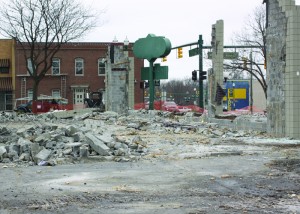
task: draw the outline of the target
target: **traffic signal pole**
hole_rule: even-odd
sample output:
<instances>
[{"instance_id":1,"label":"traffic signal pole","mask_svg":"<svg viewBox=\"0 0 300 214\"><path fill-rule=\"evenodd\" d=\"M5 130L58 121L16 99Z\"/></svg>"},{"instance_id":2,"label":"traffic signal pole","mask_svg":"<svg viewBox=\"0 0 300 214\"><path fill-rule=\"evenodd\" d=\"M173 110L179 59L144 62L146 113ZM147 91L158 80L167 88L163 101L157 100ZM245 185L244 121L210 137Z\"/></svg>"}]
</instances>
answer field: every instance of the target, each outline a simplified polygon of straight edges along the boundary
<instances>
[{"instance_id":1,"label":"traffic signal pole","mask_svg":"<svg viewBox=\"0 0 300 214\"><path fill-rule=\"evenodd\" d=\"M149 64L149 93L150 91L149 100L149 110L154 110L154 90L155 92L154 87L155 89L154 84L154 80L153 76L154 72L153 65L155 60L151 59L149 62L150 66Z\"/></svg>"},{"instance_id":2,"label":"traffic signal pole","mask_svg":"<svg viewBox=\"0 0 300 214\"><path fill-rule=\"evenodd\" d=\"M204 93L203 88L203 80L201 78L201 73L203 70L203 44L202 35L199 35L198 45L199 47L199 107L204 109L204 102L203 97Z\"/></svg>"},{"instance_id":3,"label":"traffic signal pole","mask_svg":"<svg viewBox=\"0 0 300 214\"><path fill-rule=\"evenodd\" d=\"M185 47L189 47L193 45L198 45L199 63L199 107L204 109L204 99L203 80L203 76L207 73L205 72L204 74L203 67L203 49L211 49L214 47L210 46L203 46L203 42L202 35L199 35L199 38L197 42L194 42L182 45L176 46L171 48L172 50L181 48ZM243 48L247 49L251 49L256 48L260 49L261 47L262 46L243 45L228 45L222 47L225 48L232 49L230 48L239 49ZM193 56L197 55L195 54L196 55L191 55Z\"/></svg>"}]
</instances>

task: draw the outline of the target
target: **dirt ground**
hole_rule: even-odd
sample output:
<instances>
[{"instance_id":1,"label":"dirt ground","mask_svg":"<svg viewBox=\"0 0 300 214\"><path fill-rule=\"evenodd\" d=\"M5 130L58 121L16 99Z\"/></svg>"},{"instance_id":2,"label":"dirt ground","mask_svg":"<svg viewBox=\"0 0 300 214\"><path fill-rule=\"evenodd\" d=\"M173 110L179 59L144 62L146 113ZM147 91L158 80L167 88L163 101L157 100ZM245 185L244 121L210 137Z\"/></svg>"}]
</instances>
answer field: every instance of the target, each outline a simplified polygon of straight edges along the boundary
<instances>
[{"instance_id":1,"label":"dirt ground","mask_svg":"<svg viewBox=\"0 0 300 214\"><path fill-rule=\"evenodd\" d=\"M300 144L289 144L260 136L247 138L243 137L211 138L191 132L177 134L156 134L140 131L139 135L147 141L149 153L133 161L125 161L121 162L105 161L101 158L75 159L68 164L52 166L30 166L14 163L5 164L0 162L0 214L39 213L43 214L58 213L84 213L88 214L97 213L110 214L153 213L164 214L247 213L300 213ZM133 135L132 131L124 130L118 132L119 137L128 137Z\"/></svg>"},{"instance_id":2,"label":"dirt ground","mask_svg":"<svg viewBox=\"0 0 300 214\"><path fill-rule=\"evenodd\" d=\"M278 152L278 148L273 147L264 152L247 155L223 155L200 158L181 159L147 158L134 162L101 162L93 160L85 160L80 163L50 167L41 166L23 167L1 164L0 174L1 178L0 185L0 213L121 213L184 213L188 214L205 213L300 213L300 159L289 157L297 148L284 149L284 152Z\"/></svg>"}]
</instances>

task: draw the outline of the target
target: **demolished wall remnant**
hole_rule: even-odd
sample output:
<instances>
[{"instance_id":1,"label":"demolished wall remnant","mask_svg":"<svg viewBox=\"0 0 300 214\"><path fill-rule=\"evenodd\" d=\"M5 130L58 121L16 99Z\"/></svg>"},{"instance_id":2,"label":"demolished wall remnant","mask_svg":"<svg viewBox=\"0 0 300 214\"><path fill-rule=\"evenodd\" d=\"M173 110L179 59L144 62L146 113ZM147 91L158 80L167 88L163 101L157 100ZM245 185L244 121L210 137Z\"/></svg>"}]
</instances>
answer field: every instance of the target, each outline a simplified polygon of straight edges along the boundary
<instances>
[{"instance_id":1,"label":"demolished wall remnant","mask_svg":"<svg viewBox=\"0 0 300 214\"><path fill-rule=\"evenodd\" d=\"M295 0L270 0L267 2L268 6L268 22L266 38L267 40L267 62L268 84L268 101L267 105L268 115L268 132L276 136L281 137L285 136L287 137L300 138L300 92L300 45L299 41L300 33L300 27L298 23L300 22L300 6L295 5Z\"/></svg>"}]
</instances>

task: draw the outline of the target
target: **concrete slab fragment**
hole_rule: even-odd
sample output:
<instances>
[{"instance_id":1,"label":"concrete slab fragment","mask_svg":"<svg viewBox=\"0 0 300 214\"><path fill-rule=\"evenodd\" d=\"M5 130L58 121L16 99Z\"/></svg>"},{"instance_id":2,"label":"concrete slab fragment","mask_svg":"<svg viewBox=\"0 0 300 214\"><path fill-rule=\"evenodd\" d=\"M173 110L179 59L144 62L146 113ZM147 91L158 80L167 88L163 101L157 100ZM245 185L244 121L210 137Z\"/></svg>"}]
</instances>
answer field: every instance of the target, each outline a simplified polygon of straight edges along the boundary
<instances>
[{"instance_id":1,"label":"concrete slab fragment","mask_svg":"<svg viewBox=\"0 0 300 214\"><path fill-rule=\"evenodd\" d=\"M91 146L94 151L95 151L100 155L106 156L111 155L109 152L110 149L100 140L91 133L87 133L85 134L87 141L87 143Z\"/></svg>"}]
</instances>

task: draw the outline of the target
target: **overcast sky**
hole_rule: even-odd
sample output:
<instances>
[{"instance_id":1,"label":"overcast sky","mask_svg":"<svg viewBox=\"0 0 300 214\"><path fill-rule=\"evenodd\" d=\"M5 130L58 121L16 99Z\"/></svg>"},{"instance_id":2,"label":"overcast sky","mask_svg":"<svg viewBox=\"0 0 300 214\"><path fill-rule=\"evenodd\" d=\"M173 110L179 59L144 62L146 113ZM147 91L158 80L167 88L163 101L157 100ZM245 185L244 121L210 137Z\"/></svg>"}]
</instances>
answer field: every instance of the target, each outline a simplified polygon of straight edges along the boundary
<instances>
[{"instance_id":1,"label":"overcast sky","mask_svg":"<svg viewBox=\"0 0 300 214\"><path fill-rule=\"evenodd\" d=\"M83 40L86 41L111 42L116 37L119 42L124 41L126 37L132 42L145 37L150 33L160 36L164 36L170 40L173 47L180 45L196 42L200 34L203 36L204 45L210 45L211 39L211 26L221 19L224 21L225 45L232 45L231 41L234 37L234 33L241 32L246 20L256 7L262 5L263 0L172 0L153 0L149 1L141 0L84 0L85 4L93 5L93 9L106 11L100 17L100 26L87 35ZM155 63L159 63L169 66L169 79L181 79L186 77L190 78L192 70L198 69L198 57L188 57L189 46L183 49L184 57L180 59L176 59L176 50L172 51L168 57L168 61L163 63L158 58Z\"/></svg>"},{"instance_id":2,"label":"overcast sky","mask_svg":"<svg viewBox=\"0 0 300 214\"><path fill-rule=\"evenodd\" d=\"M185 44L196 42L201 34L203 37L204 45L210 45L211 39L211 26L221 19L224 20L225 45L231 45L234 33L241 32L247 18L254 10L258 6L262 5L263 0L153 0L149 1L143 0L79 0L84 4L91 7L94 11L105 11L100 14L98 27L81 39L80 42L111 42L116 37L119 42L125 41L126 36L130 42L135 42L137 39L146 37L150 33L160 36L164 36L170 40L173 47ZM189 46L183 49L183 58L176 60L176 52L174 49L168 57L167 62L162 62L158 58L155 63L159 63L169 66L169 79L181 79L187 77L191 78L191 72L198 69L198 56L188 57ZM145 65L148 65L147 60Z\"/></svg>"}]
</instances>

